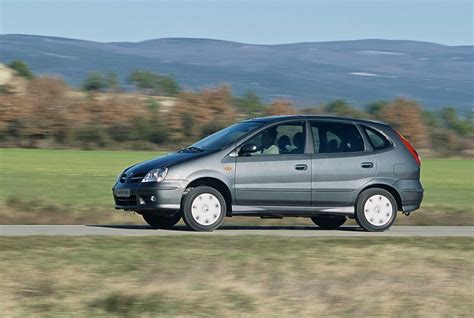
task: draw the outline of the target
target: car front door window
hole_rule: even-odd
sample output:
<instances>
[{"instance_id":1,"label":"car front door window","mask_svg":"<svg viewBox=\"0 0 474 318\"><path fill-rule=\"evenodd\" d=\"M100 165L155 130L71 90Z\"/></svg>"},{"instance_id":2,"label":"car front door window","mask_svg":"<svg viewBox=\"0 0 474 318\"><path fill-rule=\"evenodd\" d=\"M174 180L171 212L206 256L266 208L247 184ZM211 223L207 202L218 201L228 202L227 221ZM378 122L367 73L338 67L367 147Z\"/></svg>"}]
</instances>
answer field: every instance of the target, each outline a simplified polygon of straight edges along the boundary
<instances>
[{"instance_id":1,"label":"car front door window","mask_svg":"<svg viewBox=\"0 0 474 318\"><path fill-rule=\"evenodd\" d=\"M293 123L286 123L270 127L262 131L244 143L247 144L253 144L257 146L257 151L251 154L251 156L271 155L290 154L303 154L304 152L305 139L303 122L295 122Z\"/></svg>"}]
</instances>

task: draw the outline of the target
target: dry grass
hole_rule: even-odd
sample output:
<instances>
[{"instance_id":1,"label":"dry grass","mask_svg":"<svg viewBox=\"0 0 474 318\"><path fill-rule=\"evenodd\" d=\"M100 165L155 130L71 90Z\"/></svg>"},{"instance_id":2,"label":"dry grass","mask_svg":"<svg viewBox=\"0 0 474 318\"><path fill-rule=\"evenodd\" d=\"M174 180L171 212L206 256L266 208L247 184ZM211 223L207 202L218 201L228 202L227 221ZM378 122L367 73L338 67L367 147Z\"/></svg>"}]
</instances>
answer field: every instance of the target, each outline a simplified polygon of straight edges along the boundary
<instances>
[{"instance_id":1,"label":"dry grass","mask_svg":"<svg viewBox=\"0 0 474 318\"><path fill-rule=\"evenodd\" d=\"M5 225L12 224L91 224L98 223L121 224L143 224L143 220L139 215L132 213L124 213L117 210L100 207L68 205L43 201L41 199L35 200L30 200L14 198L10 198L2 205L0 205L1 215L1 219L0 223Z\"/></svg>"},{"instance_id":2,"label":"dry grass","mask_svg":"<svg viewBox=\"0 0 474 318\"><path fill-rule=\"evenodd\" d=\"M445 317L458 316L469 317L474 309L474 255L472 239L457 238L389 239L339 239L252 237L121 238L105 237L71 238L32 238L0 238L0 267L0 311L3 316L35 317L40 316L139 316L143 317L164 316L380 316L396 317L407 316Z\"/></svg>"}]
</instances>

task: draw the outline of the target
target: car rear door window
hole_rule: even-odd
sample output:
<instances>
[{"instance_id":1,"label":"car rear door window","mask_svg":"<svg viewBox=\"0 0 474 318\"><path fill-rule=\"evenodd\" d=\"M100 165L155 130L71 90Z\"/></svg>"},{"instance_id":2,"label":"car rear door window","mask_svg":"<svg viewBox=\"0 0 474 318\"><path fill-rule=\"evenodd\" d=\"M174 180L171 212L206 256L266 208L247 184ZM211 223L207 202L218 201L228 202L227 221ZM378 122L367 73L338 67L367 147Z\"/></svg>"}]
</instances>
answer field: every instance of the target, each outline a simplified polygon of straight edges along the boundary
<instances>
[{"instance_id":1,"label":"car rear door window","mask_svg":"<svg viewBox=\"0 0 474 318\"><path fill-rule=\"evenodd\" d=\"M364 141L356 126L352 124L332 122L320 122L315 121L311 123L311 129L313 138L315 153L347 153L364 151Z\"/></svg>"}]
</instances>

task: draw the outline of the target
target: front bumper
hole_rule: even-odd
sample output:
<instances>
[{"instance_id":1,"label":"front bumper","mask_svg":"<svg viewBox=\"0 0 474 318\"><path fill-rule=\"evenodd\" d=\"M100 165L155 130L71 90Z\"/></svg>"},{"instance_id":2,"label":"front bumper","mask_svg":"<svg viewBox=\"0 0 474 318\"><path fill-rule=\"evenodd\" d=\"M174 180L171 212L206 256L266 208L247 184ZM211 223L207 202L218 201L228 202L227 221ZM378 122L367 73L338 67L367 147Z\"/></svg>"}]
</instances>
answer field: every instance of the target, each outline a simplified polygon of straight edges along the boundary
<instances>
[{"instance_id":1,"label":"front bumper","mask_svg":"<svg viewBox=\"0 0 474 318\"><path fill-rule=\"evenodd\" d=\"M135 212L158 210L165 210L176 211L180 209L181 200L184 190L185 180L171 180L158 183L137 183L133 184L121 183L116 183L112 189L116 209L120 209L128 211L137 211ZM115 192L119 189L130 189L130 196L125 197L117 196Z\"/></svg>"}]
</instances>

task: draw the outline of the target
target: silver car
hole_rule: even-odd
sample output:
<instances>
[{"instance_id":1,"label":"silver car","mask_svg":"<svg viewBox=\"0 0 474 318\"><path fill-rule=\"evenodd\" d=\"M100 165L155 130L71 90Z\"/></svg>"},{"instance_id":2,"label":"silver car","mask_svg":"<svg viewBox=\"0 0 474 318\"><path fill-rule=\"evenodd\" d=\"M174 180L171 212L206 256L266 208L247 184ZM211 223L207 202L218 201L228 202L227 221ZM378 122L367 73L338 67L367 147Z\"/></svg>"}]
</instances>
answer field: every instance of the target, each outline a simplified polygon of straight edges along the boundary
<instances>
[{"instance_id":1,"label":"silver car","mask_svg":"<svg viewBox=\"0 0 474 318\"><path fill-rule=\"evenodd\" d=\"M153 228L170 228L182 218L190 229L198 231L210 231L219 227L227 216L255 216L263 218L309 217L322 229L337 229L349 218L354 219L366 231L384 231L394 223L398 211L408 214L419 208L423 197L423 190L420 180L420 157L411 144L387 124L379 122L338 117L297 115L257 118L243 121L215 133L184 149L131 166L120 174L113 188L116 209L138 212Z\"/></svg>"}]
</instances>

